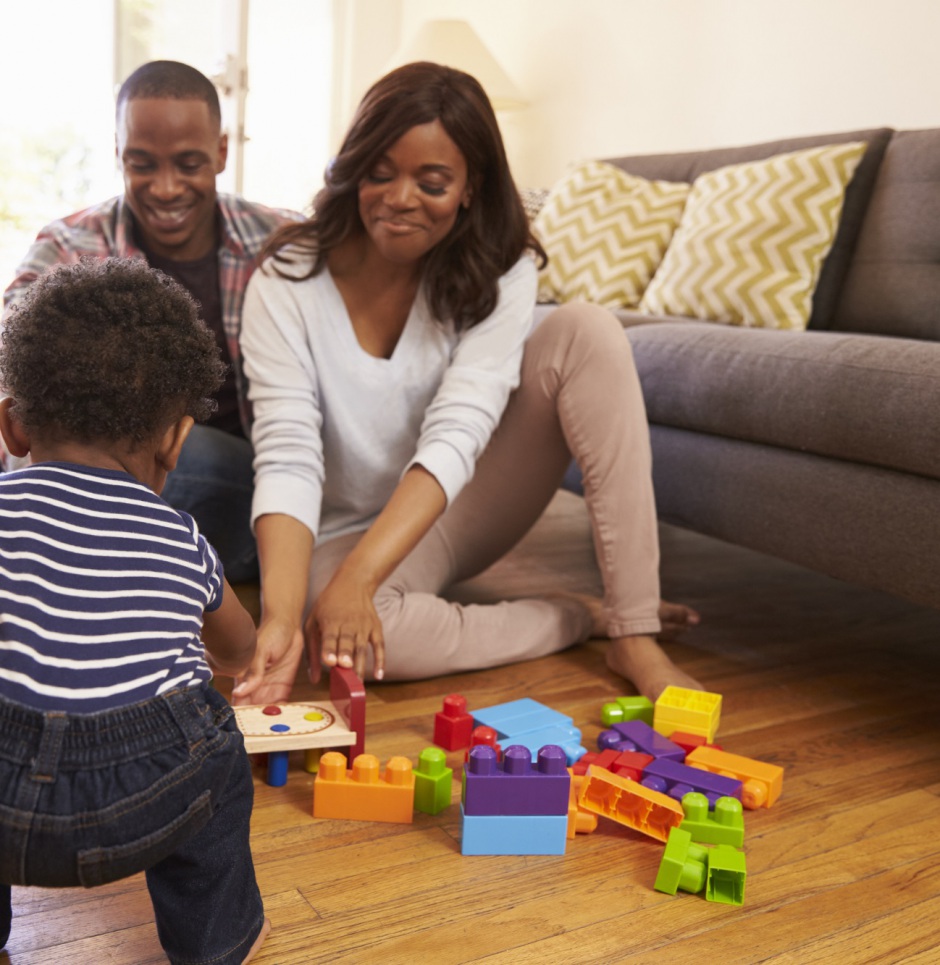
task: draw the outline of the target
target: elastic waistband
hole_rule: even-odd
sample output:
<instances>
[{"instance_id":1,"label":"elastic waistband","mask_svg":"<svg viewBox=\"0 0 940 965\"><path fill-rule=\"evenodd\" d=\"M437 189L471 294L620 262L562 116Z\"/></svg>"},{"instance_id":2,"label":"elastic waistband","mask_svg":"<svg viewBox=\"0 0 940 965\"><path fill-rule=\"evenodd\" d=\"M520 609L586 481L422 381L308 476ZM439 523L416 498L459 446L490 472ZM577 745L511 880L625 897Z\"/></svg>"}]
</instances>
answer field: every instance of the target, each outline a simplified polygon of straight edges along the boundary
<instances>
[{"instance_id":1,"label":"elastic waistband","mask_svg":"<svg viewBox=\"0 0 940 965\"><path fill-rule=\"evenodd\" d=\"M226 700L211 688L192 686L122 707L91 714L71 714L36 710L0 697L0 754L20 761L38 752L44 733L53 728L61 733L60 766L93 766L96 761L114 761L115 757L145 755L179 744L182 739L191 743L206 735L207 715L214 709L228 707Z\"/></svg>"}]
</instances>

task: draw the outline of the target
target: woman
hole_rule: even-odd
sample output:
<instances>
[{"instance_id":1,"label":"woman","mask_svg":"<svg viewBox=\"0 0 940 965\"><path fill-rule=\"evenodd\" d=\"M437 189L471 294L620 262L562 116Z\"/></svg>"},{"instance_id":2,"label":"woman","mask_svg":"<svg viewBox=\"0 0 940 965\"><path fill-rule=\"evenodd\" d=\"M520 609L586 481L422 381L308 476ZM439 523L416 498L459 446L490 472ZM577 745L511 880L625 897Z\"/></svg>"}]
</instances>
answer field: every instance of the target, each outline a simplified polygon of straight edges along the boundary
<instances>
[{"instance_id":1,"label":"woman","mask_svg":"<svg viewBox=\"0 0 940 965\"><path fill-rule=\"evenodd\" d=\"M531 332L540 246L531 234L508 167L495 116L481 86L469 75L433 64L415 62L379 80L363 99L307 222L282 228L268 242L265 269L255 273L245 298L242 345L253 405L256 484L253 511L262 576L262 617L256 663L234 692L238 700L286 699L306 641L314 680L323 664L365 669L370 656L375 678L414 679L545 655L592 636L609 636L608 665L653 698L667 685L698 686L669 660L653 638L659 630L658 548L645 411L627 341L612 315L591 305L563 306ZM565 596L462 607L440 599L443 589L486 568L510 549L533 524L555 493L573 453L582 468L606 600ZM675 607L680 622L695 617Z\"/></svg>"}]
</instances>

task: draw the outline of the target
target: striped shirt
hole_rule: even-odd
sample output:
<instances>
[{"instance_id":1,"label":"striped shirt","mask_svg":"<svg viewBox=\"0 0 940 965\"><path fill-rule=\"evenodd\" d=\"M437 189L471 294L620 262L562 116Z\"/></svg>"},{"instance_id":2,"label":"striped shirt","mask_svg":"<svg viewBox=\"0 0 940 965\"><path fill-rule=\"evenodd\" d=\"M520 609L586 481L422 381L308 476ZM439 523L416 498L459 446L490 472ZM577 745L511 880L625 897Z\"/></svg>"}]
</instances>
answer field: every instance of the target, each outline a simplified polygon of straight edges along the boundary
<instances>
[{"instance_id":1,"label":"striped shirt","mask_svg":"<svg viewBox=\"0 0 940 965\"><path fill-rule=\"evenodd\" d=\"M222 602L223 573L218 557L189 516L176 511L128 473L65 463L48 462L0 475L0 696L37 709L89 713L127 705L179 687L205 684L211 677L200 636L204 611L216 609Z\"/></svg>"}]
</instances>

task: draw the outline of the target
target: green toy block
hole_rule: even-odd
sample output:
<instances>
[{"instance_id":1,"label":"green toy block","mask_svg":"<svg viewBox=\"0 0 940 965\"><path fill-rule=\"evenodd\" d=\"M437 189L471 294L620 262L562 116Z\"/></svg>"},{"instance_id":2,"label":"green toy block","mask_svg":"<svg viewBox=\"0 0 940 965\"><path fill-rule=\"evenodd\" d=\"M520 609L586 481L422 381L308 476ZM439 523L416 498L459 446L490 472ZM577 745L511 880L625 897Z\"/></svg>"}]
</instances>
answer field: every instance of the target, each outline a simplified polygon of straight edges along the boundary
<instances>
[{"instance_id":1,"label":"green toy block","mask_svg":"<svg viewBox=\"0 0 940 965\"><path fill-rule=\"evenodd\" d=\"M741 801L729 796L718 798L713 812L709 814L709 803L705 795L697 792L689 792L683 796L681 802L686 819L680 824L680 828L689 832L694 842L705 844L726 844L739 849L743 846L744 830L743 807Z\"/></svg>"},{"instance_id":2,"label":"green toy block","mask_svg":"<svg viewBox=\"0 0 940 965\"><path fill-rule=\"evenodd\" d=\"M707 850L707 866L706 899L712 901L740 906L744 903L746 868L744 852L724 843Z\"/></svg>"},{"instance_id":3,"label":"green toy block","mask_svg":"<svg viewBox=\"0 0 940 965\"><path fill-rule=\"evenodd\" d=\"M452 804L452 782L453 772L451 768L446 766L446 754L441 748L429 747L421 751L418 760L418 765L415 773L414 809L433 816Z\"/></svg>"},{"instance_id":4,"label":"green toy block","mask_svg":"<svg viewBox=\"0 0 940 965\"><path fill-rule=\"evenodd\" d=\"M693 893L700 892L706 884L707 849L693 843L690 834L680 828L671 828L654 886L655 890L674 895L678 889Z\"/></svg>"},{"instance_id":5,"label":"green toy block","mask_svg":"<svg viewBox=\"0 0 940 965\"><path fill-rule=\"evenodd\" d=\"M601 717L605 727L610 727L614 724L639 719L652 726L654 714L654 704L647 698L642 696L628 697L617 697L613 702L604 703L601 712Z\"/></svg>"}]
</instances>

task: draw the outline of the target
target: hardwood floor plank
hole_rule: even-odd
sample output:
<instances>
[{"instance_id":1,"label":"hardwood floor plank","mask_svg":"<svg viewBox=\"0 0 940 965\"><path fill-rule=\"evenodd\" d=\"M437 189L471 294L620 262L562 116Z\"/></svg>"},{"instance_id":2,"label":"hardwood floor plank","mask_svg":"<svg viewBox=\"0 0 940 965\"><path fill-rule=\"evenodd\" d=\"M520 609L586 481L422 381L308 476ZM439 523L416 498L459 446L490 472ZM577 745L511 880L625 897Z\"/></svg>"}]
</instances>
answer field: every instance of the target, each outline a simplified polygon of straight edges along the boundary
<instances>
[{"instance_id":1,"label":"hardwood floor plank","mask_svg":"<svg viewBox=\"0 0 940 965\"><path fill-rule=\"evenodd\" d=\"M252 842L260 887L274 927L256 965L318 965L322 963L401 965L651 963L898 963L935 965L934 932L940 908L940 614L711 540L664 526L662 531L664 595L700 608L703 624L666 648L687 669L724 698L718 742L733 752L784 765L784 793L772 809L745 813L748 881L744 908L718 905L692 895L666 896L652 889L663 846L604 820L596 833L570 842L566 856L462 857L456 807L405 826L312 819L313 778L301 769L302 754L292 755L287 786L270 789L256 768ZM603 702L633 691L605 668L603 641L525 664L432 680L367 686L367 749L384 761L394 753L415 758L433 739L433 716L447 692L464 693L472 710L529 695L574 718L586 747L595 747ZM15 889L14 935L0 965L145 963L162 960L141 876L94 891ZM565 493L510 558L456 591L460 598L475 600L597 586L583 502ZM300 676L295 699L325 695ZM446 754L458 776L463 752Z\"/></svg>"}]
</instances>

